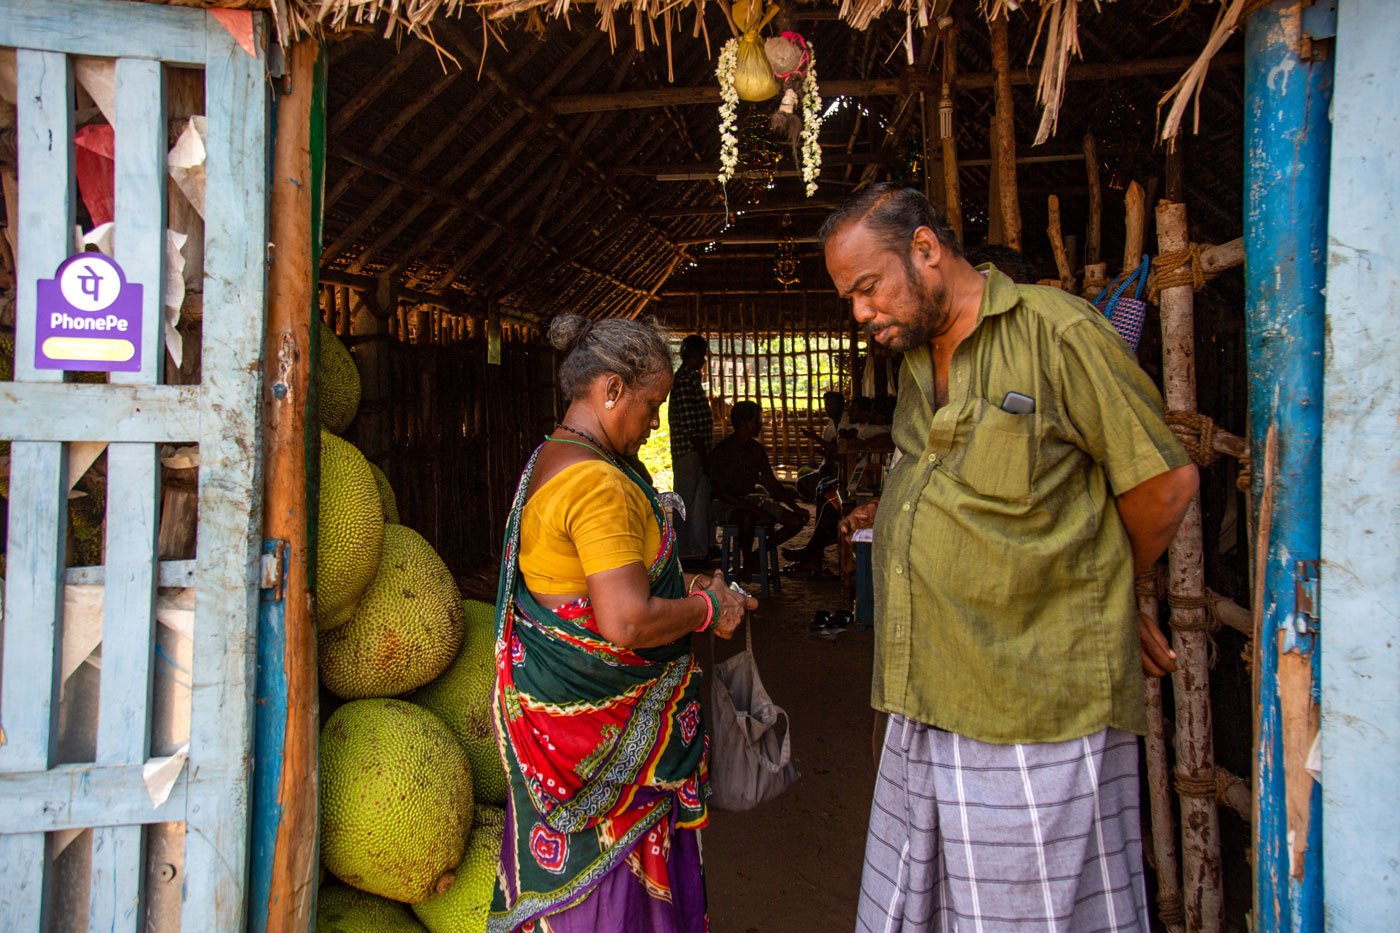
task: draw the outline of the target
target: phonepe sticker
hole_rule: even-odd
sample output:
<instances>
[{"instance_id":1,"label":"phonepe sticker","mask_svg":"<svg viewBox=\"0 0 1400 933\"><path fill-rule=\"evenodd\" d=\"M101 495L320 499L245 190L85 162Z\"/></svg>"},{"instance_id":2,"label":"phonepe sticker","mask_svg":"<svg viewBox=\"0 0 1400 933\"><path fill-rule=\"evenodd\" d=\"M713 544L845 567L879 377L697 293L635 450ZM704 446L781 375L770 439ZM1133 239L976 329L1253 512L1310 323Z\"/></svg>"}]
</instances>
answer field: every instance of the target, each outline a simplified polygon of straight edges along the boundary
<instances>
[{"instance_id":1,"label":"phonepe sticker","mask_svg":"<svg viewBox=\"0 0 1400 933\"><path fill-rule=\"evenodd\" d=\"M139 372L141 366L140 352L143 285L128 282L117 263L101 253L85 252L71 256L60 265L53 279L38 279L35 366L39 369Z\"/></svg>"}]
</instances>

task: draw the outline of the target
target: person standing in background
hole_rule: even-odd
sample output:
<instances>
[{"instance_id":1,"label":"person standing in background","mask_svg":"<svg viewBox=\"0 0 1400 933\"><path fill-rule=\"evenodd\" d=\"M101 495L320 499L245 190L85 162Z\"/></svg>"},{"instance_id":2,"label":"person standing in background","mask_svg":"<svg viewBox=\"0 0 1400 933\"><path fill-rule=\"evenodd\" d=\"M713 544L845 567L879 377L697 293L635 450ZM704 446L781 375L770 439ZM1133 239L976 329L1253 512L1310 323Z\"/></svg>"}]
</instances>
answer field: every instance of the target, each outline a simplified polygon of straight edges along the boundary
<instances>
[{"instance_id":1,"label":"person standing in background","mask_svg":"<svg viewBox=\"0 0 1400 933\"><path fill-rule=\"evenodd\" d=\"M669 405L669 427L675 490L685 503L686 517L675 522L678 536L678 553L681 561L701 561L706 559L711 545L709 515L711 491L708 475L708 454L713 438L712 412L700 377L708 355L708 344L703 337L693 333L682 341L680 349L681 362L675 373Z\"/></svg>"}]
</instances>

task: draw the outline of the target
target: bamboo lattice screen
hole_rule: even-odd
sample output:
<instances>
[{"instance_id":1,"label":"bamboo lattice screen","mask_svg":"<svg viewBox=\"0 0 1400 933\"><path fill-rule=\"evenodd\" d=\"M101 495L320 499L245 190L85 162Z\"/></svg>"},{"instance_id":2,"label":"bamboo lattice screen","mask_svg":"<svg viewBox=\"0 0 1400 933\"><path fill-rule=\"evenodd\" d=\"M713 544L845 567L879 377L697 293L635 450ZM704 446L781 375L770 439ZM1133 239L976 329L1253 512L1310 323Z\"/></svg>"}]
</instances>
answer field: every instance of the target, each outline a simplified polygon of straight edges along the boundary
<instances>
[{"instance_id":1,"label":"bamboo lattice screen","mask_svg":"<svg viewBox=\"0 0 1400 933\"><path fill-rule=\"evenodd\" d=\"M819 466L821 456L802 429L822 430L824 393L833 390L851 396L855 339L843 307L834 296L795 291L789 295L766 296L749 300L714 301L695 296L685 309L670 310L666 317L678 343L686 334L698 333L709 341L710 355L707 365L708 390L718 439L728 433L728 415L735 401L758 401L765 413L762 440L779 475L793 475L801 466Z\"/></svg>"}]
</instances>

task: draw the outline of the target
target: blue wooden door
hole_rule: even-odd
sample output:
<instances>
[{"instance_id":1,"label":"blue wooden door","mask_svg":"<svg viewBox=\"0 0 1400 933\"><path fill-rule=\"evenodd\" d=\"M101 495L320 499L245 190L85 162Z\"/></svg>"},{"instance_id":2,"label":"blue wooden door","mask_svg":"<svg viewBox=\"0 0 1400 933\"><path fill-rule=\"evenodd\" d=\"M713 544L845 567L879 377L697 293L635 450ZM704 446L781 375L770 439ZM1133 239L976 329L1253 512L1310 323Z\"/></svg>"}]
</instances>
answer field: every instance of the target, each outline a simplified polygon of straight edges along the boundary
<instances>
[{"instance_id":1,"label":"blue wooden door","mask_svg":"<svg viewBox=\"0 0 1400 933\"><path fill-rule=\"evenodd\" d=\"M0 439L12 440L0 691L0 928L18 931L46 929L55 922L45 839L68 830L93 829L88 929L135 930L143 926L144 824L184 825L181 930L241 930L245 917L255 645L261 537L260 398L267 249L268 85L265 22L253 15L251 51L206 11L108 0L0 0L0 48L16 49L18 158L17 303L15 379L0 385ZM59 371L36 367L37 280L49 278L72 251L75 211L75 56L115 60L115 258L129 281L142 283L140 371L111 374L107 384L73 384ZM160 446L198 444L198 554L192 570L195 589L188 758L167 801L155 806L142 773L151 752L151 712L158 563L156 545L160 496ZM106 442L108 459L106 541L105 590L95 761L57 763L56 740L63 619L69 447L81 441ZM168 385L163 382L167 130L165 79L172 67L203 69L207 120L202 375L199 385Z\"/></svg>"}]
</instances>

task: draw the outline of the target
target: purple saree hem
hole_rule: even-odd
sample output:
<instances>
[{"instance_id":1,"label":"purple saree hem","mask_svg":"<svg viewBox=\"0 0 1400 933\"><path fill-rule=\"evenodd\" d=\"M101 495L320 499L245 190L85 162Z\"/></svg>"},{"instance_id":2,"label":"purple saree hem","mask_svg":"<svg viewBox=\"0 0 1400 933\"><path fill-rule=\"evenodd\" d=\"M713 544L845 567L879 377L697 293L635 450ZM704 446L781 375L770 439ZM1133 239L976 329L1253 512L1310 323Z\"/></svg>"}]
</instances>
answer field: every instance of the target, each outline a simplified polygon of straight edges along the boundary
<instances>
[{"instance_id":1,"label":"purple saree hem","mask_svg":"<svg viewBox=\"0 0 1400 933\"><path fill-rule=\"evenodd\" d=\"M669 900L654 896L634 870L634 859L626 859L605 875L573 906L530 922L518 929L538 933L698 933L708 932L707 909L698 831L682 829L673 831L667 866L670 883Z\"/></svg>"}]
</instances>

